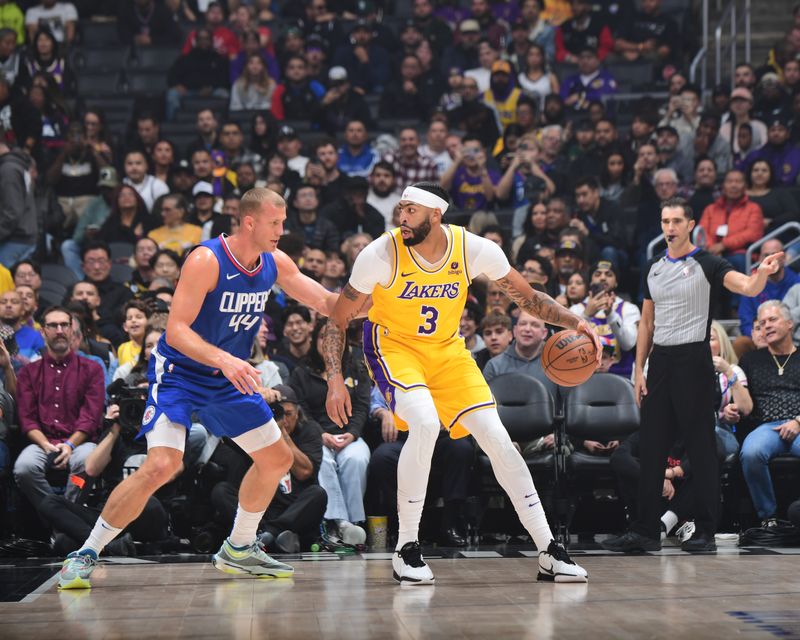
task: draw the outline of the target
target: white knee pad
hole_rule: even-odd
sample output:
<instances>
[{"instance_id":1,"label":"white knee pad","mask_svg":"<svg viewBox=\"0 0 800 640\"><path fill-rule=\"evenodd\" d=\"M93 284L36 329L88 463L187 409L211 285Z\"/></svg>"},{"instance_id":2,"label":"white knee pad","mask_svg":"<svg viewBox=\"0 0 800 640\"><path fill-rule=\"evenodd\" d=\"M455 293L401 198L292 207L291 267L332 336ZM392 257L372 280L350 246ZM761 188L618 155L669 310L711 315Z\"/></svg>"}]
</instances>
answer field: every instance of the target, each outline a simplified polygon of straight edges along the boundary
<instances>
[{"instance_id":1,"label":"white knee pad","mask_svg":"<svg viewBox=\"0 0 800 640\"><path fill-rule=\"evenodd\" d=\"M406 392L397 392L396 397L396 414L409 425L409 436L404 448L409 447L414 450L417 462L424 466L430 464L432 454L440 429L440 421L431 394L427 388L417 388Z\"/></svg>"}]
</instances>

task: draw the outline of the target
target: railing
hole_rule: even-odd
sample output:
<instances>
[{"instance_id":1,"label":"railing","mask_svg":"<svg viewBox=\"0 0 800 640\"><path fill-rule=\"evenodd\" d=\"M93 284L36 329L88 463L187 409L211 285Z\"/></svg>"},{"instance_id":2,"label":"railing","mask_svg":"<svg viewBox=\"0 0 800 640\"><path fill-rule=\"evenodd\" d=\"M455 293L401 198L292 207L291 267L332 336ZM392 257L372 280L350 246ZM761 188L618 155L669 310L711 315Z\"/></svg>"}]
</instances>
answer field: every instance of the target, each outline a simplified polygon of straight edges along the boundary
<instances>
[{"instance_id":1,"label":"railing","mask_svg":"<svg viewBox=\"0 0 800 640\"><path fill-rule=\"evenodd\" d=\"M692 232L692 242L694 245L702 248L706 246L706 234L704 228L697 225ZM648 260L652 259L656 249L660 244L665 243L664 234L662 233L649 242L646 251L646 256Z\"/></svg>"},{"instance_id":2,"label":"railing","mask_svg":"<svg viewBox=\"0 0 800 640\"><path fill-rule=\"evenodd\" d=\"M718 86L722 81L725 62L729 62L729 75L731 86L733 88L734 72L737 63L738 41L739 30L743 21L744 41L744 62L750 62L751 56L751 0L730 0L720 16L713 33L715 58L714 84ZM711 44L709 34L709 0L703 0L702 7L702 15L703 31L702 46L691 62L689 73L690 81L694 83L698 82L697 74L699 68L700 74L699 84L704 92L708 89L708 59ZM723 52L722 39L724 31L729 31L729 41ZM716 0L717 10L721 9L721 0Z\"/></svg>"},{"instance_id":3,"label":"railing","mask_svg":"<svg viewBox=\"0 0 800 640\"><path fill-rule=\"evenodd\" d=\"M754 265L752 258L753 254L767 241L778 237L789 231L794 231L798 234L791 240L784 244L784 250L788 256L794 254L793 258L786 260L786 267L800 259L800 253L789 252L789 249L795 247L800 251L800 223L796 222L787 222L779 227L748 247L745 256L745 273L750 274Z\"/></svg>"}]
</instances>

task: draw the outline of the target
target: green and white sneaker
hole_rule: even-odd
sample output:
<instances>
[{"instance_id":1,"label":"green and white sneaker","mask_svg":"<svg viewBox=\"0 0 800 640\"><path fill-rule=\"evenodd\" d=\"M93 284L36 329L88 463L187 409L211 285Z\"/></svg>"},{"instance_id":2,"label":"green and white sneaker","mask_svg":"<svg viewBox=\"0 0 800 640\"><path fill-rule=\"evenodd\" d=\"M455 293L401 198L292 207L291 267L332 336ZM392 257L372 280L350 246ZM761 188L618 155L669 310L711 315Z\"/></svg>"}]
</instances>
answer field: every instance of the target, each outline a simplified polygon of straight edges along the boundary
<instances>
[{"instance_id":1,"label":"green and white sneaker","mask_svg":"<svg viewBox=\"0 0 800 640\"><path fill-rule=\"evenodd\" d=\"M292 577L294 573L293 567L277 561L269 556L257 542L243 549L236 548L226 539L217 553L212 556L212 564L220 571L231 574L245 574L260 577L277 578Z\"/></svg>"},{"instance_id":2,"label":"green and white sneaker","mask_svg":"<svg viewBox=\"0 0 800 640\"><path fill-rule=\"evenodd\" d=\"M64 561L59 575L58 588L63 590L70 589L89 589L91 586L89 579L93 571L97 564L96 558L89 554L80 554L76 551L69 554Z\"/></svg>"}]
</instances>

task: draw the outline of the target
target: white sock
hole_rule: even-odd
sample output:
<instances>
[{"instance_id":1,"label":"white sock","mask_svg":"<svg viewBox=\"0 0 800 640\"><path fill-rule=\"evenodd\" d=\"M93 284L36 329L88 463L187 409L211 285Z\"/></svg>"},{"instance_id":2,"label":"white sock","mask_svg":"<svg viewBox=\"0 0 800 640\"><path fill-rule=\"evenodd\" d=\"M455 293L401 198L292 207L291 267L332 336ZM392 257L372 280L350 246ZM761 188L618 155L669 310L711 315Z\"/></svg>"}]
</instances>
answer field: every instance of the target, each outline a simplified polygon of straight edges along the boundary
<instances>
[{"instance_id":1,"label":"white sock","mask_svg":"<svg viewBox=\"0 0 800 640\"><path fill-rule=\"evenodd\" d=\"M495 409L491 408L474 412L462 417L460 421L474 437L480 447L489 457L493 470L498 481L510 498L521 522L533 539L538 551L546 551L553 537L531 475L524 460L513 444Z\"/></svg>"},{"instance_id":2,"label":"white sock","mask_svg":"<svg viewBox=\"0 0 800 640\"><path fill-rule=\"evenodd\" d=\"M665 527L666 534L669 535L672 530L674 529L678 522L678 516L673 512L668 510L662 515L661 520Z\"/></svg>"},{"instance_id":3,"label":"white sock","mask_svg":"<svg viewBox=\"0 0 800 640\"><path fill-rule=\"evenodd\" d=\"M404 544L418 540L419 527L424 505L433 451L440 429L438 417L430 393L426 388L398 394L397 405L398 415L409 424L409 435L401 451L398 463L397 479L398 483L397 502L398 508L398 538L396 550L400 550Z\"/></svg>"},{"instance_id":4,"label":"white sock","mask_svg":"<svg viewBox=\"0 0 800 640\"><path fill-rule=\"evenodd\" d=\"M239 503L232 531L228 538L231 544L237 547L243 547L251 545L255 541L258 526L262 518L265 511L257 512L249 512L243 509Z\"/></svg>"},{"instance_id":5,"label":"white sock","mask_svg":"<svg viewBox=\"0 0 800 640\"><path fill-rule=\"evenodd\" d=\"M121 528L117 528L112 526L99 516L89 536L89 537L79 551L81 553L88 551L92 552L96 558L106 545L113 541L122 530Z\"/></svg>"}]
</instances>

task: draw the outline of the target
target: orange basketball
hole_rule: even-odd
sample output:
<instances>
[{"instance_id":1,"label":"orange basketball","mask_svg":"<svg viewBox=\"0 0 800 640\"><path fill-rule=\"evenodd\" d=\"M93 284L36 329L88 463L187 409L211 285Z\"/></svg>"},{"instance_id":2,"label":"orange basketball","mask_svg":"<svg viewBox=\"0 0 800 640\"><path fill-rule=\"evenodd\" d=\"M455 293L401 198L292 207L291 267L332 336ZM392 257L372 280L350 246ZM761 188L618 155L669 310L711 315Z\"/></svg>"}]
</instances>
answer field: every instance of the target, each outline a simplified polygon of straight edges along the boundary
<instances>
[{"instance_id":1,"label":"orange basketball","mask_svg":"<svg viewBox=\"0 0 800 640\"><path fill-rule=\"evenodd\" d=\"M544 371L548 378L558 385L570 387L579 385L589 379L596 369L596 352L594 343L588 336L575 330L563 330L550 337L546 342L542 353L541 360Z\"/></svg>"}]
</instances>

